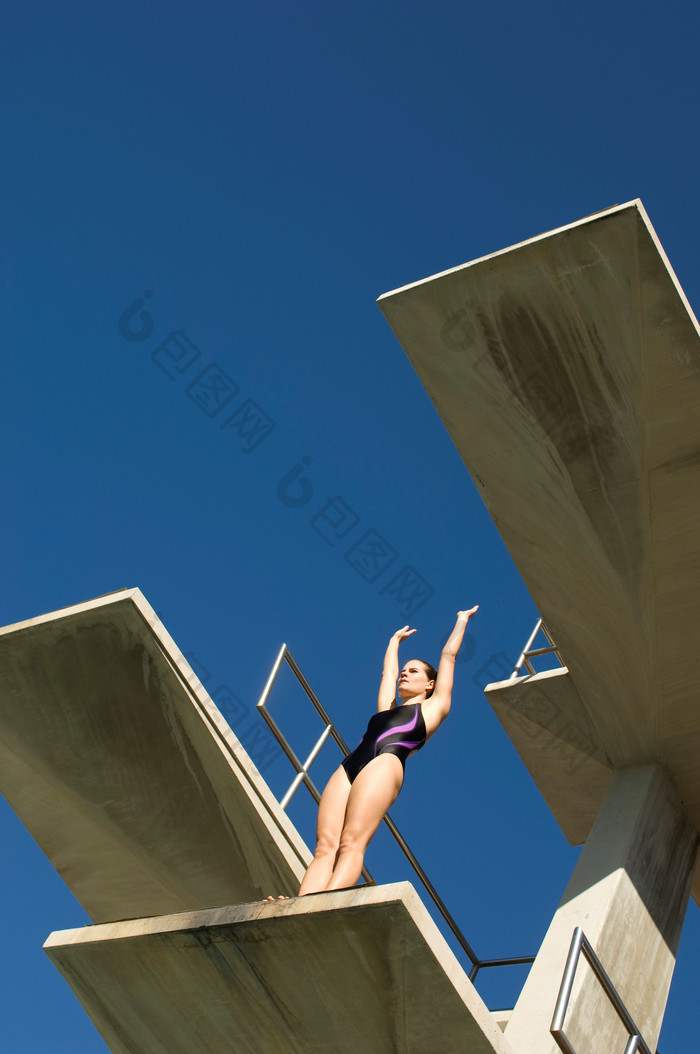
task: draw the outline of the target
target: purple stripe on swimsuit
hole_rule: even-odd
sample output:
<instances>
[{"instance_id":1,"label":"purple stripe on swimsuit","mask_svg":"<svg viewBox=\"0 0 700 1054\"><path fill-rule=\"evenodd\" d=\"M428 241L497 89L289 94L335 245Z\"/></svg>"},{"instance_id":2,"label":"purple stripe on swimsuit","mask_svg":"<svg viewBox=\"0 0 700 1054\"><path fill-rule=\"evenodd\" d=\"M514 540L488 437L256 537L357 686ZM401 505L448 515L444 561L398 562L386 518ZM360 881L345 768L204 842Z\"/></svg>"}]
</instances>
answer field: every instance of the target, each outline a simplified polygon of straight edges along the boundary
<instances>
[{"instance_id":1,"label":"purple stripe on swimsuit","mask_svg":"<svg viewBox=\"0 0 700 1054\"><path fill-rule=\"evenodd\" d=\"M385 752L398 756L403 766L409 754L423 747L426 739L425 724L420 703L408 703L401 706L375 713L370 720L366 733L358 746L342 763L351 783L368 763ZM406 710L413 707L414 711L412 719L406 721ZM404 737L398 740L397 736Z\"/></svg>"},{"instance_id":2,"label":"purple stripe on swimsuit","mask_svg":"<svg viewBox=\"0 0 700 1054\"><path fill-rule=\"evenodd\" d=\"M374 753L377 757L379 743L388 737L396 734L411 731L416 728L418 721L418 704L408 704L416 706L413 720L407 724L394 727L384 732L378 736L375 741ZM409 746L409 743L403 743L399 744L399 741L392 741L399 745ZM412 748L416 749L418 744L414 743ZM423 740L426 738L423 735Z\"/></svg>"}]
</instances>

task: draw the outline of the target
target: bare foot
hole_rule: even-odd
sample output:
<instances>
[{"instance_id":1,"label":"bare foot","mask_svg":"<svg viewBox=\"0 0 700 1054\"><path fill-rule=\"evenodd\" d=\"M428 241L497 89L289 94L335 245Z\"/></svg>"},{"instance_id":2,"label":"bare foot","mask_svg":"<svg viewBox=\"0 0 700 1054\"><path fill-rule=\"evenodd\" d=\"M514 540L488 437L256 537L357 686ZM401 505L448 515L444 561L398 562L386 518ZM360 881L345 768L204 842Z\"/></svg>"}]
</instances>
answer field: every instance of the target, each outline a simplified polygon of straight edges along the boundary
<instances>
[{"instance_id":1,"label":"bare foot","mask_svg":"<svg viewBox=\"0 0 700 1054\"><path fill-rule=\"evenodd\" d=\"M291 899L287 896L283 895L278 895L277 899L273 896L269 896L263 900L263 903L271 902L275 902L275 900L282 900Z\"/></svg>"}]
</instances>

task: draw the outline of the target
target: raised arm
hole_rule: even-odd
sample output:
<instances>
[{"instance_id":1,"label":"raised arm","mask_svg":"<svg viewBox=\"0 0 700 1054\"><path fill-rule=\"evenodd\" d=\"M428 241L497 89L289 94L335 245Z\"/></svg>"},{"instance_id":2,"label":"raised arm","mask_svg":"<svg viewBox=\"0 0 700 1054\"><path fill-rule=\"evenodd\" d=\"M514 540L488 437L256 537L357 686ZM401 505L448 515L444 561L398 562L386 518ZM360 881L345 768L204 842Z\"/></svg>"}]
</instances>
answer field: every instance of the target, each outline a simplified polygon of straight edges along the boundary
<instances>
[{"instance_id":1,"label":"raised arm","mask_svg":"<svg viewBox=\"0 0 700 1054\"><path fill-rule=\"evenodd\" d=\"M470 609L458 612L455 626L442 651L440 659L434 692L423 706L424 714L430 717L428 732L432 733L442 723L449 713L451 705L455 661L461 645L466 627L470 619L478 609L477 605Z\"/></svg>"},{"instance_id":2,"label":"raised arm","mask_svg":"<svg viewBox=\"0 0 700 1054\"><path fill-rule=\"evenodd\" d=\"M396 705L396 684L399 671L398 652L400 642L415 633L416 629L410 629L407 625L396 631L390 639L385 653L382 676L378 697L377 711L389 710Z\"/></svg>"}]
</instances>

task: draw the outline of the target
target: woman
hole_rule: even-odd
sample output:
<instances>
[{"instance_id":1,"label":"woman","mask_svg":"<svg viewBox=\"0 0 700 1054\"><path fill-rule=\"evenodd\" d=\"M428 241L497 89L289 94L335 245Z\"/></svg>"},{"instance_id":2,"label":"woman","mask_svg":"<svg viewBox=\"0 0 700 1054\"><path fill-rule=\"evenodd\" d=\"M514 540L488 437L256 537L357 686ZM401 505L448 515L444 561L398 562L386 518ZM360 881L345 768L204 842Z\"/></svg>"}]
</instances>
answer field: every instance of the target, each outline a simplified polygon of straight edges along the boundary
<instances>
[{"instance_id":1,"label":"woman","mask_svg":"<svg viewBox=\"0 0 700 1054\"><path fill-rule=\"evenodd\" d=\"M438 670L421 660L411 660L405 664L399 676L398 652L400 643L417 631L406 626L392 635L386 651L377 709L361 742L330 778L320 801L317 825L317 844L315 854L300 887L299 896L354 886L360 876L366 849L385 813L395 800L402 786L405 759L421 747L437 730L450 711L455 660L468 622L478 609L476 605L471 610L458 612L457 622L442 652ZM397 705L396 694L400 697L401 705Z\"/></svg>"}]
</instances>

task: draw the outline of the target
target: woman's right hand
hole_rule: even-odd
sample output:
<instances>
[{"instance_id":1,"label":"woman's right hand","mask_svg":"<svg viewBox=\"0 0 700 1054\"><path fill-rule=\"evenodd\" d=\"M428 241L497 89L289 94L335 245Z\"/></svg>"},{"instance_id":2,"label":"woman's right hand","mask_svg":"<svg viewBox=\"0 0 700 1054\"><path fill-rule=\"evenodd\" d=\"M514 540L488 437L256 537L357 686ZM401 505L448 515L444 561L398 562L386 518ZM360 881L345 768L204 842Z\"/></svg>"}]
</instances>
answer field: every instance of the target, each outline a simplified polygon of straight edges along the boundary
<instances>
[{"instance_id":1,"label":"woman's right hand","mask_svg":"<svg viewBox=\"0 0 700 1054\"><path fill-rule=\"evenodd\" d=\"M417 629L412 629L407 625L402 628L396 631L393 635L393 639L396 639L399 643L415 633Z\"/></svg>"}]
</instances>

